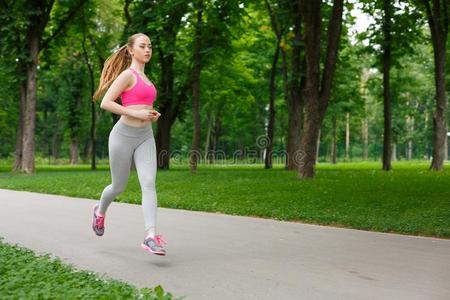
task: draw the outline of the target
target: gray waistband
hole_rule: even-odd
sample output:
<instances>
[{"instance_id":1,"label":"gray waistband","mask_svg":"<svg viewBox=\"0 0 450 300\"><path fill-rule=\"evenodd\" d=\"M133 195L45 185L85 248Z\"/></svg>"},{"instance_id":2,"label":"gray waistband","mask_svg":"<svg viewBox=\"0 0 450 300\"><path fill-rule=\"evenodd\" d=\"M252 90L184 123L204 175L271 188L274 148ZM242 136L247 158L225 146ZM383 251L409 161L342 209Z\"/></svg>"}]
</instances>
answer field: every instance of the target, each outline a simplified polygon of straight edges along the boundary
<instances>
[{"instance_id":1,"label":"gray waistband","mask_svg":"<svg viewBox=\"0 0 450 300\"><path fill-rule=\"evenodd\" d=\"M153 135L152 124L150 123L146 125L143 127L136 127L128 125L119 120L114 126L114 128L124 135L134 137L139 137L147 135Z\"/></svg>"}]
</instances>

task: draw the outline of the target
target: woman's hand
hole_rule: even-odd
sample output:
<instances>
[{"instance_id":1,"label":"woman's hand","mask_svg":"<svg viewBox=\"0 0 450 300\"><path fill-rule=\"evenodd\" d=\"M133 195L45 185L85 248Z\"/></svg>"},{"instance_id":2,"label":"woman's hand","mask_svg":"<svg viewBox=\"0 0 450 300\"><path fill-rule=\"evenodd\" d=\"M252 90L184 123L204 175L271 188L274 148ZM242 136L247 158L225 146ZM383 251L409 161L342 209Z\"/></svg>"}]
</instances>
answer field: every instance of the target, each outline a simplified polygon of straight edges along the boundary
<instances>
[{"instance_id":1,"label":"woman's hand","mask_svg":"<svg viewBox=\"0 0 450 300\"><path fill-rule=\"evenodd\" d=\"M145 121L152 120L152 113L153 111L149 109L141 109L133 112L133 117L134 117L141 120Z\"/></svg>"},{"instance_id":2,"label":"woman's hand","mask_svg":"<svg viewBox=\"0 0 450 300\"><path fill-rule=\"evenodd\" d=\"M156 122L161 115L160 113L155 110L151 110L151 115L150 119L152 122Z\"/></svg>"}]
</instances>

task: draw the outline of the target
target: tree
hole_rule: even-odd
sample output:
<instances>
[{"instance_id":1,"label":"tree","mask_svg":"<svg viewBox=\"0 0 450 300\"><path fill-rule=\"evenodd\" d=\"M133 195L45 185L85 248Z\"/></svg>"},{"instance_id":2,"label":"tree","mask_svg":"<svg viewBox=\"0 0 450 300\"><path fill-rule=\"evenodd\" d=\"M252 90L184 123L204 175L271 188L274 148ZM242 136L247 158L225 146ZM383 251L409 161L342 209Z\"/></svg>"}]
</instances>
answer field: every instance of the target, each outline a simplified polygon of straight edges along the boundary
<instances>
[{"instance_id":1,"label":"tree","mask_svg":"<svg viewBox=\"0 0 450 300\"><path fill-rule=\"evenodd\" d=\"M303 130L300 143L303 154L298 172L299 178L310 178L314 177L314 167L316 162L317 142L320 128L326 112L331 91L333 77L335 69L342 25L343 4L343 0L334 0L330 19L328 25L328 34L326 46L327 48L325 57L322 78L320 72L321 58L322 14L321 16L322 1L312 0L301 0L300 5L305 31L306 82L304 91L305 111Z\"/></svg>"},{"instance_id":2,"label":"tree","mask_svg":"<svg viewBox=\"0 0 450 300\"><path fill-rule=\"evenodd\" d=\"M57 36L63 32L67 24L71 21L78 10L83 5L86 0L80 0L76 3L70 6L60 5L61 9L61 13L55 13L53 19L50 18L52 9L55 2L54 0L41 1L35 0L28 0L24 1L12 1L4 4L7 9L3 13L17 13L27 15L26 27L17 27L8 34L10 36L9 41L16 41L16 36L24 36L22 43L24 47L19 49L19 52L24 53L27 58L18 62L17 71L24 72L18 76L26 74L26 88L23 80L21 87L25 89L21 93L23 97L21 109L20 123L18 133L22 135L21 142L16 144L19 147L16 165L22 172L29 173L34 172L35 132L36 96L36 77L39 53L48 47L51 41ZM45 29L50 22L53 28L52 33L46 34ZM34 7L32 11L27 10L30 7Z\"/></svg>"},{"instance_id":3,"label":"tree","mask_svg":"<svg viewBox=\"0 0 450 300\"><path fill-rule=\"evenodd\" d=\"M202 36L204 23L203 22L203 0L199 0L195 1L196 19L194 34L194 47L193 60L194 64L192 72L192 103L193 133L191 151L189 161L190 159L190 169L192 173L196 173L198 160L200 159L200 128L201 128L199 112L200 108L200 77L202 66L202 59L201 55L202 45Z\"/></svg>"},{"instance_id":4,"label":"tree","mask_svg":"<svg viewBox=\"0 0 450 300\"><path fill-rule=\"evenodd\" d=\"M275 122L275 113L276 82L277 64L281 47L281 42L286 30L288 24L286 21L282 22L283 18L278 16L282 10L281 6L278 2L274 7L278 6L278 11L270 4L268 0L265 0L266 7L270 18L272 29L276 37L276 42L272 62L269 84L269 118L267 128L267 142L265 160L265 168L267 169L272 168L273 146ZM287 77L286 59L284 59L283 70L283 75L285 78L285 84L287 84Z\"/></svg>"},{"instance_id":5,"label":"tree","mask_svg":"<svg viewBox=\"0 0 450 300\"><path fill-rule=\"evenodd\" d=\"M91 150L90 148L91 156L91 170L96 170L96 151L97 147L96 134L96 106L93 100L93 95L95 92L94 73L93 67L90 61L88 52L87 47L87 40L88 30L86 24L86 15L83 7L82 18L83 18L82 27L83 36L82 43L83 54L84 62L87 67L89 76L90 88L90 99L92 99L90 102L91 112L91 125L90 132Z\"/></svg>"},{"instance_id":6,"label":"tree","mask_svg":"<svg viewBox=\"0 0 450 300\"><path fill-rule=\"evenodd\" d=\"M287 87L287 93L289 93L287 97L288 117L288 129L286 145L286 155L287 153L286 166L286 170L294 170L298 168L298 163L296 156L298 148L301 122L301 112L303 109L304 104L303 103L302 92L305 82L305 59L304 52L302 55L303 40L301 15L299 7L299 1L294 1L291 7L293 19L292 36L291 75Z\"/></svg>"},{"instance_id":7,"label":"tree","mask_svg":"<svg viewBox=\"0 0 450 300\"><path fill-rule=\"evenodd\" d=\"M430 29L434 53L435 72L436 100L436 108L433 117L433 156L430 168L432 170L438 171L443 169L443 164L446 150L445 146L447 131L446 120L445 116L447 99L446 96L445 75L446 51L448 35L449 19L449 7L448 0L431 0L422 0L424 5L427 18Z\"/></svg>"},{"instance_id":8,"label":"tree","mask_svg":"<svg viewBox=\"0 0 450 300\"><path fill-rule=\"evenodd\" d=\"M370 26L368 32L361 35L362 40L369 36L370 47L368 47L368 51L378 57L377 67L382 71L383 77L383 104L384 118L383 141L382 169L387 171L391 170L393 132L392 115L393 99L392 92L391 69L395 66L400 68L399 59L407 54L412 54L414 51L412 45L416 42L421 39L422 31L421 33L422 19L419 12L414 7L403 1L393 0L385 0L369 1L363 0L363 10L374 17L375 23Z\"/></svg>"},{"instance_id":9,"label":"tree","mask_svg":"<svg viewBox=\"0 0 450 300\"><path fill-rule=\"evenodd\" d=\"M383 12L384 12L382 29L383 33L383 42L382 46L383 50L383 86L384 108L384 127L383 150L383 170L387 171L391 170L391 134L392 112L391 108L392 104L390 86L391 55L392 40L391 33L391 13L392 7L391 0L383 0Z\"/></svg>"}]
</instances>

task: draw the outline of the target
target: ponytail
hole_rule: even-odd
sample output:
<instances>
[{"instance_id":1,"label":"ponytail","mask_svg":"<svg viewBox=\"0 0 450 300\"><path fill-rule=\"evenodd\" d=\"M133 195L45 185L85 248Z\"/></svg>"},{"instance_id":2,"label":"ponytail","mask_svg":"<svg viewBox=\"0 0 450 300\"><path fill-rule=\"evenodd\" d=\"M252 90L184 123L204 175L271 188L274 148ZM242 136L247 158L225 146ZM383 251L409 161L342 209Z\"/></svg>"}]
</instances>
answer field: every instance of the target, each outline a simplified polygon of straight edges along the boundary
<instances>
[{"instance_id":1,"label":"ponytail","mask_svg":"<svg viewBox=\"0 0 450 300\"><path fill-rule=\"evenodd\" d=\"M105 93L112 83L119 75L123 71L128 68L131 63L131 58L129 53L127 49L128 44L126 44L121 47L118 50L108 57L104 64L104 66L101 74L99 86L93 96L93 100L95 101L101 98Z\"/></svg>"}]
</instances>

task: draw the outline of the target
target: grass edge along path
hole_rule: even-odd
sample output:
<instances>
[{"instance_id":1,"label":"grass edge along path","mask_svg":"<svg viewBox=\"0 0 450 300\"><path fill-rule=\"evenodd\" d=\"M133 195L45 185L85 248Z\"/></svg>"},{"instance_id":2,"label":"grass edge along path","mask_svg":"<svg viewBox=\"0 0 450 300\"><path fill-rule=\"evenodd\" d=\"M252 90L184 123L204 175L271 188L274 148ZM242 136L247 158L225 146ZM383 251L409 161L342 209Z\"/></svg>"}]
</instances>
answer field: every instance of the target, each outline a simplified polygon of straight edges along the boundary
<instances>
[{"instance_id":1,"label":"grass edge along path","mask_svg":"<svg viewBox=\"0 0 450 300\"><path fill-rule=\"evenodd\" d=\"M367 162L330 164L322 163L318 166L315 180L299 180L295 171L285 171L282 165L276 165L273 169L264 170L262 165L228 165L200 166L196 175L190 174L188 166L175 166L169 170L159 171L157 177L158 205L167 208L245 216L373 231L450 239L450 190L447 185L450 180L450 168L440 172L432 172L428 170L428 162L398 162L393 165L394 170L389 172L382 171L379 163ZM106 166L98 171L90 171L88 166L44 166L37 167L37 174L31 175L0 173L0 188L94 199L99 199L104 186L110 185L110 173ZM135 170L133 171L126 189L115 201L140 205L141 192Z\"/></svg>"},{"instance_id":2,"label":"grass edge along path","mask_svg":"<svg viewBox=\"0 0 450 300\"><path fill-rule=\"evenodd\" d=\"M170 293L166 293L160 285L153 288L143 288L139 289L129 284L94 272L83 270L78 270L72 265L63 263L59 257L53 257L49 254L37 255L32 250L16 245L12 245L4 242L2 237L0 237L0 299L131 299L154 300L170 300L174 299Z\"/></svg>"}]
</instances>

